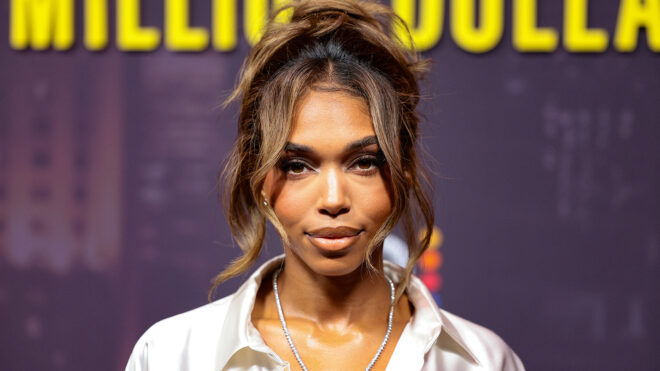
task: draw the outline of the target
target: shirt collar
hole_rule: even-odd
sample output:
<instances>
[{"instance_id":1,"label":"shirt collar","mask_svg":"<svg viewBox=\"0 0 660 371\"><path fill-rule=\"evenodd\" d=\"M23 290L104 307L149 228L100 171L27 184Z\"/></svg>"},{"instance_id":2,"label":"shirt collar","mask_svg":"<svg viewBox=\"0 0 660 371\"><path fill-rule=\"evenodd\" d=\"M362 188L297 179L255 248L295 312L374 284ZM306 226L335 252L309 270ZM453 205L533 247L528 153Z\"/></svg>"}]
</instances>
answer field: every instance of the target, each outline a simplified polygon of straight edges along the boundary
<instances>
[{"instance_id":1,"label":"shirt collar","mask_svg":"<svg viewBox=\"0 0 660 371\"><path fill-rule=\"evenodd\" d=\"M419 347L418 349L423 349L423 354L426 354L437 341L442 333L448 335L450 341L452 341L464 351L471 361L478 365L479 361L474 354L469 348L466 341L462 338L457 330L448 317L444 315L437 305L430 292L420 279L414 275L411 275L406 292L415 309L410 325L411 335ZM385 273L397 283L401 281L406 271L397 264L384 260L383 264Z\"/></svg>"},{"instance_id":2,"label":"shirt collar","mask_svg":"<svg viewBox=\"0 0 660 371\"><path fill-rule=\"evenodd\" d=\"M257 269L239 288L231 297L227 313L222 329L223 336L227 341L228 346L218 348L217 359L217 364L222 368L227 364L233 355L243 348L250 347L256 350L267 351L268 349L263 340L254 326L251 321L251 315L255 302L257 293L262 279L266 274L277 266L281 266L284 256L283 254L269 260Z\"/></svg>"},{"instance_id":3,"label":"shirt collar","mask_svg":"<svg viewBox=\"0 0 660 371\"><path fill-rule=\"evenodd\" d=\"M262 278L277 266L281 266L284 258L283 254L269 260L258 268L238 290L231 296L229 305L222 329L222 336L230 346L222 347L218 350L216 361L220 368L224 367L236 352L244 348L249 347L257 351L269 353L269 349L266 345L251 321L251 315ZM480 364L447 316L443 316L431 294L418 277L412 275L407 290L408 298L416 309L411 324L411 333L415 340L424 350L424 354L429 351L443 331L448 335L450 339L462 348L475 364ZM403 268L395 264L384 260L384 271L395 283L399 283L405 272Z\"/></svg>"}]
</instances>

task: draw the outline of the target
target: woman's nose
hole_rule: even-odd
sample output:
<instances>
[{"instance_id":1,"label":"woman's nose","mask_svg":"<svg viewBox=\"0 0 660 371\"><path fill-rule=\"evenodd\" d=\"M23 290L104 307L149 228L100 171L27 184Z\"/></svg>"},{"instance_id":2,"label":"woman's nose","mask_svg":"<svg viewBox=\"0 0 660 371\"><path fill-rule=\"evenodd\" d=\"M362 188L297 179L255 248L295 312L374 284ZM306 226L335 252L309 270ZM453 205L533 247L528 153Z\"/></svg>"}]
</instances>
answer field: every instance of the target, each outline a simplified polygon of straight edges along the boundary
<instances>
[{"instance_id":1,"label":"woman's nose","mask_svg":"<svg viewBox=\"0 0 660 371\"><path fill-rule=\"evenodd\" d=\"M350 209L350 203L344 184L343 173L337 169L328 169L322 177L322 183L323 190L320 198L319 213L335 217L348 212Z\"/></svg>"}]
</instances>

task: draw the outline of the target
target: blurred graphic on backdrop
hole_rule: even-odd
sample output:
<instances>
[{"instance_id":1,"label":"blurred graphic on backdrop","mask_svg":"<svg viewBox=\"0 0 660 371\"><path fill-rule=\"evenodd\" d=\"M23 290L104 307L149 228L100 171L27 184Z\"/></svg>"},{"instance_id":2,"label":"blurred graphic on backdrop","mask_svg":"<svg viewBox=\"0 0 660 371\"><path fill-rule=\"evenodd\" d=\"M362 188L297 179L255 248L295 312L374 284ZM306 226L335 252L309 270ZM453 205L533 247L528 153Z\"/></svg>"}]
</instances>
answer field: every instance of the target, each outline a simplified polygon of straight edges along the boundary
<instances>
[{"instance_id":1,"label":"blurred graphic on backdrop","mask_svg":"<svg viewBox=\"0 0 660 371\"><path fill-rule=\"evenodd\" d=\"M510 344L530 370L655 370L659 368L660 324L660 142L660 0L564 0L393 0L390 4L412 29L413 41L434 64L424 84L422 144L435 186L436 228L431 245L415 271L444 308L495 330ZM8 0L0 8L0 104L0 369L122 370L136 339L155 321L205 304L211 278L239 252L230 235L217 196L217 174L236 134L236 107L218 108L235 82L242 60L259 37L266 14L284 2L260 0ZM395 233L386 240L386 255L391 261L406 262L405 244ZM282 251L275 233L269 229L266 248L260 262ZM218 288L219 298L234 291L242 279L234 279Z\"/></svg>"}]
</instances>

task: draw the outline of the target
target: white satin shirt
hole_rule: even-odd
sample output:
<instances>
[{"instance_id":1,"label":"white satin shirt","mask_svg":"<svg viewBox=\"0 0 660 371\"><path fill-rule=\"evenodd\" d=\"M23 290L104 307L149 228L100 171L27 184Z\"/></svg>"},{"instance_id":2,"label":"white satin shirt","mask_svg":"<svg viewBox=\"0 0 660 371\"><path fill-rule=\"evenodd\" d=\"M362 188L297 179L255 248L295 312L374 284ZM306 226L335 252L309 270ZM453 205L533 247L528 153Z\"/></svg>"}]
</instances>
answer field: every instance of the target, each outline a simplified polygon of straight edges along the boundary
<instances>
[{"instance_id":1,"label":"white satin shirt","mask_svg":"<svg viewBox=\"0 0 660 371\"><path fill-rule=\"evenodd\" d=\"M262 277L270 271L280 266L283 254L264 264L233 294L193 310L160 321L147 330L137 342L126 366L126 371L204 371L237 370L261 371L268 370L290 370L290 365L267 346L251 321L251 314ZM520 359L506 343L492 331L438 308L429 291L417 277L412 276L407 292L409 299L415 308L413 316L401 335L387 366L387 371L402 370L507 370L515 371L524 369ZM394 263L384 261L384 271L394 282L398 282L404 270Z\"/></svg>"}]
</instances>

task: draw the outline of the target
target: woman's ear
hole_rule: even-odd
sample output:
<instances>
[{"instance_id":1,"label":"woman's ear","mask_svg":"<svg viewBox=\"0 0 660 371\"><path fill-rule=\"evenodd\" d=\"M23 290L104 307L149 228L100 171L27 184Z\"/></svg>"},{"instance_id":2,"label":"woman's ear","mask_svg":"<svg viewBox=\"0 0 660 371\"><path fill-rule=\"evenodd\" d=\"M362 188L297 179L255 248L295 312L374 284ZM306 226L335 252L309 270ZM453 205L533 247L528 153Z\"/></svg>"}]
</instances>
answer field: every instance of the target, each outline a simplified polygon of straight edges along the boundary
<instances>
[{"instance_id":1,"label":"woman's ear","mask_svg":"<svg viewBox=\"0 0 660 371\"><path fill-rule=\"evenodd\" d=\"M270 201L271 203L270 196L271 180L271 176L270 172L269 172L264 179L263 183L261 185L261 189L260 193L262 198L262 202L263 202L265 206L269 206Z\"/></svg>"}]
</instances>

